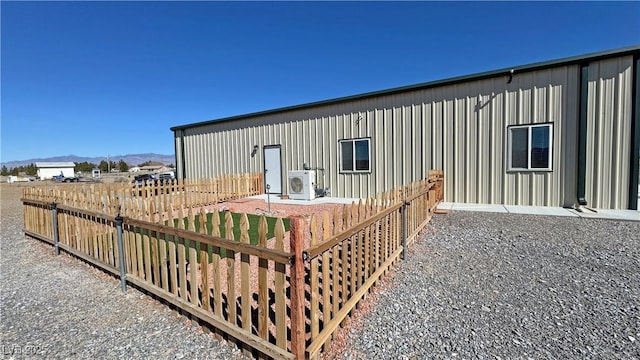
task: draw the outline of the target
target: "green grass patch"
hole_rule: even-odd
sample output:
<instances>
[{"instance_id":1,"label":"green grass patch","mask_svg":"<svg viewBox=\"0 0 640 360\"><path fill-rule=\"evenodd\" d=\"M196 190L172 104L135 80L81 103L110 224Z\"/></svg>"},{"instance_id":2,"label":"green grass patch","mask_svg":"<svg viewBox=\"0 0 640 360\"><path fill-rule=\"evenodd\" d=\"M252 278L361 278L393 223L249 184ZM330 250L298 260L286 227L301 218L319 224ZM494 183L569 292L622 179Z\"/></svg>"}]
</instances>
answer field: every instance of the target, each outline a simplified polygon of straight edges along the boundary
<instances>
[{"instance_id":1,"label":"green grass patch","mask_svg":"<svg viewBox=\"0 0 640 360\"><path fill-rule=\"evenodd\" d=\"M257 246L258 240L258 233L260 216L251 214L247 214L249 225L249 232L250 243ZM219 225L220 237L226 238L225 217L226 212L207 213L207 234L212 235L212 217L218 213L220 226ZM239 241L241 232L240 227L240 223L241 213L231 213L234 226L233 232L235 241ZM267 233L267 239L268 239L274 236L274 229L277 218L271 217L266 217L268 230ZM287 218L283 218L283 222L285 231L289 231L290 227L290 220ZM194 217L194 228L198 229L200 225L199 217ZM185 217L183 220L186 229L189 225L189 219ZM177 227L179 219L174 219L174 226Z\"/></svg>"},{"instance_id":2,"label":"green grass patch","mask_svg":"<svg viewBox=\"0 0 640 360\"><path fill-rule=\"evenodd\" d=\"M251 214L247 214L249 225L249 234L250 244L257 245L258 241L258 232L260 216ZM214 215L219 216L220 224L220 237L226 238L225 219L226 212L207 213L207 234L212 235L212 218ZM241 214L237 213L231 213L233 219L234 229L234 241L240 241L240 220ZM277 218L271 217L266 217L268 230L267 235L267 239L274 237L274 229ZM177 243L176 239L170 235L160 233L156 234L159 239ZM151 236L148 230L138 227L133 227L133 233L140 234L147 236ZM204 245L196 241L197 261L200 262L200 251ZM290 230L290 223L289 219L283 218L283 223L286 231ZM212 262L213 246L209 246L207 250L209 257L209 262ZM194 219L194 228L198 229L200 225L199 218L197 215ZM226 249L222 248L219 255L224 258L226 255ZM183 220L186 229L189 225L189 220L186 216ZM187 247L185 254L186 260L189 261L190 254ZM177 227L179 219L174 219L174 227ZM165 221L165 225L168 225L168 221Z\"/></svg>"},{"instance_id":3,"label":"green grass patch","mask_svg":"<svg viewBox=\"0 0 640 360\"><path fill-rule=\"evenodd\" d=\"M259 215L247 214L247 218L249 223L249 236L250 244L257 245L259 240L258 233L260 217ZM207 214L207 222L206 226L208 235L212 235L212 217L217 214L219 217L219 224L220 237L226 238L225 217L226 212L214 212ZM242 214L238 213L231 213L234 226L233 230L234 234L234 241L240 241L240 218ZM271 217L266 217L267 223L267 239L274 237L274 231L277 218ZM290 227L290 220L286 218L282 218L285 231L289 231ZM200 225L199 215L194 218L194 229L198 229ZM213 253L212 246L208 247L209 262L212 262L211 258ZM200 255L201 243L197 242L196 248L198 251L198 261L200 261ZM189 218L183 218L185 228L188 228L189 224ZM226 255L226 249L220 249L220 256L224 258ZM174 227L177 227L179 219L174 219ZM189 258L189 254L187 250L186 255L187 261Z\"/></svg>"}]
</instances>

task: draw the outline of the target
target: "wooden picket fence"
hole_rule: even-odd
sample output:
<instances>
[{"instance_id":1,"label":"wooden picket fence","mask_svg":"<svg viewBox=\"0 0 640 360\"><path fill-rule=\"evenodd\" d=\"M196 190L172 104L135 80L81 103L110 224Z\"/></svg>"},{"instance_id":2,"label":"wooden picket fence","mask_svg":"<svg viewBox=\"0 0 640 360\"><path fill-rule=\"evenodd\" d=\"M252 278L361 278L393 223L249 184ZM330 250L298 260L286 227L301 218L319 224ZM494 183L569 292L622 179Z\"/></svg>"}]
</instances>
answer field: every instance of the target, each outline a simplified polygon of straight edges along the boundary
<instances>
[{"instance_id":1,"label":"wooden picket fence","mask_svg":"<svg viewBox=\"0 0 640 360\"><path fill-rule=\"evenodd\" d=\"M170 303L210 325L226 336L238 340L248 353L254 350L273 358L294 358L289 349L290 305L285 292L289 287L289 269L293 254L286 252L284 220L279 218L269 230L265 216L259 219L257 244L250 243L247 215L241 213L239 222L235 224L231 213L225 212L225 221L221 223L216 211L209 216L202 207L197 214L190 209L186 215L181 209L175 219L169 211L163 217L152 209L133 218L122 217L122 248L126 281ZM57 247L115 275L120 276L119 251L117 243L117 216L57 204L56 209L58 229ZM51 230L52 218L51 205L45 202L23 199L25 207L25 234L56 245L55 236ZM240 228L240 238L234 238L234 228ZM267 239L268 230L274 234L273 240Z\"/></svg>"},{"instance_id":2,"label":"wooden picket fence","mask_svg":"<svg viewBox=\"0 0 640 360\"><path fill-rule=\"evenodd\" d=\"M51 201L28 198L31 192L24 192L25 234L55 244L60 248L117 276L123 268L126 281L172 304L211 326L217 332L235 342L248 354L280 359L317 358L323 349L327 348L340 325L372 287L401 258L405 243L410 245L428 222L442 196L442 171L431 171L429 178L379 195L333 212L307 218L291 217L288 237L283 219L276 219L275 224L268 226L265 216L259 219L257 240L250 238L247 214L240 214L240 221L234 223L232 213L226 212L221 223L217 213L207 214L202 207L179 207L176 216L170 203L166 208L163 201L148 202L149 206L133 206L127 216L120 218L111 213L88 210L61 203L52 208ZM238 227L240 236L235 238L232 231ZM119 251L123 253L123 264L119 264ZM118 234L122 240L121 251L118 245Z\"/></svg>"},{"instance_id":3,"label":"wooden picket fence","mask_svg":"<svg viewBox=\"0 0 640 360\"><path fill-rule=\"evenodd\" d=\"M311 330L305 334L305 358L317 358L324 347L328 349L331 339L340 325L366 295L374 284L399 260L404 249L403 242L408 245L415 241L419 233L428 223L438 203L442 200L443 190L443 171L431 171L429 178L390 191L350 206L345 205L343 210L311 217L309 227L311 237L310 246L303 255L310 262L307 288L310 293L309 316L299 326L308 326Z\"/></svg>"},{"instance_id":4,"label":"wooden picket fence","mask_svg":"<svg viewBox=\"0 0 640 360\"><path fill-rule=\"evenodd\" d=\"M165 210L177 211L184 208L204 206L264 193L264 183L262 173L242 174L226 175L211 179L178 179L156 183L151 181L144 182L140 186L127 182L122 182L91 184L76 183L62 186L42 186L26 188L22 196L26 199L71 206L104 213L115 214L119 212L124 216L133 217L139 212L138 207L148 207L152 201L157 210L162 206Z\"/></svg>"}]
</instances>

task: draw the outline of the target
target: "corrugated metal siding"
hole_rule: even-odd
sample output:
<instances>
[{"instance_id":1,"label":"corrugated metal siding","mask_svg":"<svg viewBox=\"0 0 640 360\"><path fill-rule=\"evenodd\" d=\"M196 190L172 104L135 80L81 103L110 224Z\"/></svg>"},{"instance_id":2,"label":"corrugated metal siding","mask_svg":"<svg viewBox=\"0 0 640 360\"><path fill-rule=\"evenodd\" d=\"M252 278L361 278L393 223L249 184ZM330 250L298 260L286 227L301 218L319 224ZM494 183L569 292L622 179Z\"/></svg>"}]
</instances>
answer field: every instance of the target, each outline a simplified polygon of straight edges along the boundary
<instances>
[{"instance_id":1,"label":"corrugated metal siding","mask_svg":"<svg viewBox=\"0 0 640 360\"><path fill-rule=\"evenodd\" d=\"M629 157L631 126L633 58L630 56L589 63L587 119L587 156L586 179L586 198L590 207L601 208L613 208L620 209L628 207Z\"/></svg>"},{"instance_id":2,"label":"corrugated metal siding","mask_svg":"<svg viewBox=\"0 0 640 360\"><path fill-rule=\"evenodd\" d=\"M476 203L561 206L564 201L564 186L560 147L567 116L575 116L575 110L567 110L565 103L576 103L567 99L576 97L578 67L570 66L514 75L511 84L506 84L506 78L498 78L456 85L442 90L443 113L445 126L443 140L445 144L444 169L446 175L445 200L457 202ZM553 122L553 172L506 172L507 144L507 126Z\"/></svg>"},{"instance_id":3,"label":"corrugated metal siding","mask_svg":"<svg viewBox=\"0 0 640 360\"><path fill-rule=\"evenodd\" d=\"M577 174L578 152L578 129L580 90L579 78L580 70L580 66L575 66L572 71L567 71L565 80L567 87L562 91L550 91L548 96L550 97L550 103L561 104L556 110L562 112L564 121L554 126L555 150L559 152L558 157L553 160L559 159L559 163L554 163L554 168L557 169L562 190L559 206L571 207L577 204Z\"/></svg>"},{"instance_id":4,"label":"corrugated metal siding","mask_svg":"<svg viewBox=\"0 0 640 360\"><path fill-rule=\"evenodd\" d=\"M283 189L285 193L287 171L301 169L304 163L327 170L318 173L319 185L331 188L331 196L364 197L425 177L429 169L443 169L445 173L445 201L470 203L569 206L575 203L578 84L579 65L570 65L518 74L507 84L508 77L504 76L335 104L327 104L230 122L212 123L185 129L185 169L187 177L211 177L226 173L259 172L263 170L263 145L282 145ZM607 186L612 190L591 192L590 206L623 208L627 189L623 186L612 186L605 174L613 173L618 184L623 184L628 176L628 135L630 112L631 59L607 60L590 70L599 94L590 96L590 130L597 127L596 121L604 121L607 131L594 138L590 142L587 187ZM534 123L553 123L553 163L551 172L506 172L507 126ZM339 140L371 137L371 173L339 174ZM261 148L252 159L250 154L254 144ZM600 148L601 141L608 141L608 148ZM588 183L593 175L598 177L597 183ZM614 155L606 156L606 149L612 149ZM178 150L180 139L178 130L176 140ZM597 85L597 76L605 76Z\"/></svg>"},{"instance_id":5,"label":"corrugated metal siding","mask_svg":"<svg viewBox=\"0 0 640 360\"><path fill-rule=\"evenodd\" d=\"M182 137L181 139L182 130L178 130L174 132L175 151L176 163L175 162L176 170L176 176L179 178L183 178L184 170L182 164L183 159L182 152Z\"/></svg>"},{"instance_id":6,"label":"corrugated metal siding","mask_svg":"<svg viewBox=\"0 0 640 360\"><path fill-rule=\"evenodd\" d=\"M568 80L574 78L575 68L563 67L517 75L509 85L503 77L387 96L382 99L368 99L342 104L324 106L229 123L211 124L185 130L186 177L209 177L221 174L262 170L263 159L261 150L251 159L250 152L254 145L282 145L284 180L289 170L302 168L303 163L326 169L324 176L319 172L319 183L330 187L334 196L365 197L423 177L431 168L443 168L446 175L445 200L458 202L539 205L559 205L563 202L561 183L558 168L560 139L554 136L554 171L550 173L504 173L506 146L504 140L507 125L547 122L561 123L564 118L561 101L567 96ZM338 140L371 137L373 170L371 174L339 174ZM554 133L559 134L559 125L555 125Z\"/></svg>"}]
</instances>

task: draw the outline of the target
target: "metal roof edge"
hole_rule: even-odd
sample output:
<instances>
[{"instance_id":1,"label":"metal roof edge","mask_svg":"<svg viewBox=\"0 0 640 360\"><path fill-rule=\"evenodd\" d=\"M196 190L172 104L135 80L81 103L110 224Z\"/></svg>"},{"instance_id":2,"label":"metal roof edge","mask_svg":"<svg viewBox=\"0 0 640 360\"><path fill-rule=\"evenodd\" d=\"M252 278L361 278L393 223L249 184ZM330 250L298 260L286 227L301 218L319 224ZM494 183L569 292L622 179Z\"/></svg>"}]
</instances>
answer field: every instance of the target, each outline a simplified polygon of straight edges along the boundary
<instances>
[{"instance_id":1,"label":"metal roof edge","mask_svg":"<svg viewBox=\"0 0 640 360\"><path fill-rule=\"evenodd\" d=\"M67 167L75 167L75 163L71 161L55 162L49 162L43 161L41 162L35 162L34 165L38 168L48 168Z\"/></svg>"},{"instance_id":2,"label":"metal roof edge","mask_svg":"<svg viewBox=\"0 0 640 360\"><path fill-rule=\"evenodd\" d=\"M511 67L455 77L381 90L336 98L266 110L246 114L238 115L171 127L171 131L182 130L217 123L245 119L258 116L274 114L294 110L298 110L318 106L332 104L336 104L348 101L364 99L378 96L395 94L403 92L421 90L434 87L450 85L463 82L480 80L501 75L509 75L512 70L514 74L533 71L560 66L572 65L614 57L640 54L640 44L627 47L591 53L575 56Z\"/></svg>"}]
</instances>

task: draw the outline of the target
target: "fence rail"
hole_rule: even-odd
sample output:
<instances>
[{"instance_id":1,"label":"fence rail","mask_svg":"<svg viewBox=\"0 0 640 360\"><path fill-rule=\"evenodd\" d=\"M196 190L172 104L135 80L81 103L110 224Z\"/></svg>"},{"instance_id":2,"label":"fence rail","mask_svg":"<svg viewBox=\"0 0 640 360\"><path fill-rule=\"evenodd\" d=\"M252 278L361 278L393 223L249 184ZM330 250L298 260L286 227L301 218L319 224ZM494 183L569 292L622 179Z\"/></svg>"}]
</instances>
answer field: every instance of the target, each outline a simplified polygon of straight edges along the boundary
<instances>
[{"instance_id":1,"label":"fence rail","mask_svg":"<svg viewBox=\"0 0 640 360\"><path fill-rule=\"evenodd\" d=\"M95 184L72 184L64 186L45 186L25 188L23 192L24 199L54 203L112 214L120 213L124 216L131 217L137 216L141 208L148 210L153 202L154 209L162 209L168 211L204 206L221 202L264 193L263 175L259 173L227 175L211 179L182 179L159 181L147 181L140 184L127 182Z\"/></svg>"},{"instance_id":2,"label":"fence rail","mask_svg":"<svg viewBox=\"0 0 640 360\"><path fill-rule=\"evenodd\" d=\"M292 217L288 239L284 219L278 219L270 226L264 216L259 218L257 235L250 236L248 215L240 214L237 223L231 213L226 212L221 220L217 213L209 214L193 200L187 208L166 204L153 195L140 205L130 207L127 216L121 217L116 211L104 212L99 209L79 209L74 202L86 195L50 193L35 190L24 193L24 234L44 240L117 276L126 281L184 310L239 343L247 353L257 352L273 358L317 358L322 350L328 347L339 326L376 283L402 256L407 247L429 221L436 205L442 198L443 172L431 171L429 178L379 195L333 212L314 215L310 218ZM51 200L67 199L67 203L57 204ZM234 237L234 230L239 230L239 237Z\"/></svg>"}]
</instances>

